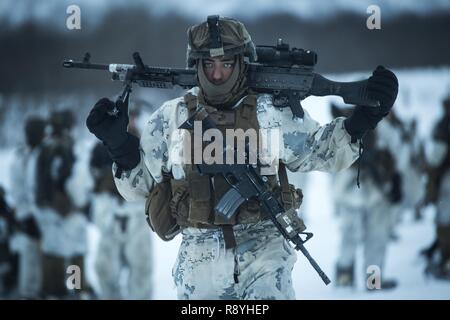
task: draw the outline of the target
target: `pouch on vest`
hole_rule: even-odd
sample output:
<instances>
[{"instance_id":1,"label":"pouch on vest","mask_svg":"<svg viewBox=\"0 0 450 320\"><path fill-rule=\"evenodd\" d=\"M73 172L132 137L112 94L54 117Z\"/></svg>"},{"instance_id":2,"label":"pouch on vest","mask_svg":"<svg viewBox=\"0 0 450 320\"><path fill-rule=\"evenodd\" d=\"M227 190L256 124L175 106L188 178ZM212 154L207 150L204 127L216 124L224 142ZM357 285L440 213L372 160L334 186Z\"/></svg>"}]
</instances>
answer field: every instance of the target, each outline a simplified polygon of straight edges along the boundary
<instances>
[{"instance_id":1,"label":"pouch on vest","mask_svg":"<svg viewBox=\"0 0 450 320\"><path fill-rule=\"evenodd\" d=\"M297 211L300 207L302 203L303 198L303 194L301 189L295 188L295 186L289 183L287 175L286 168L285 164L280 161L278 175L279 175L280 185L276 188L275 192L279 198L282 204L285 211L285 216L290 216L290 220L295 222L295 232L302 232L307 229L302 218L298 216Z\"/></svg>"},{"instance_id":2,"label":"pouch on vest","mask_svg":"<svg viewBox=\"0 0 450 320\"><path fill-rule=\"evenodd\" d=\"M275 192L278 196L279 194L279 199L282 203L285 210L289 210L289 209L293 208L296 210L298 210L302 204L303 196L302 190L298 188L291 184L289 184L289 188L288 192L284 192L281 187L276 187Z\"/></svg>"},{"instance_id":3,"label":"pouch on vest","mask_svg":"<svg viewBox=\"0 0 450 320\"><path fill-rule=\"evenodd\" d=\"M189 195L188 185L187 181L181 180L176 180L172 179L171 181L172 193L172 197L169 203L170 210L172 215L177 219L177 223L181 226L184 226L189 216L189 204L190 200Z\"/></svg>"},{"instance_id":4,"label":"pouch on vest","mask_svg":"<svg viewBox=\"0 0 450 320\"><path fill-rule=\"evenodd\" d=\"M146 200L146 205L145 210L147 222L151 228L162 240L167 241L172 240L181 230L175 218L172 214L170 204L172 197L171 183L170 179L164 179L161 183L156 184Z\"/></svg>"},{"instance_id":5,"label":"pouch on vest","mask_svg":"<svg viewBox=\"0 0 450 320\"><path fill-rule=\"evenodd\" d=\"M188 180L189 190L191 191L190 195L189 210L189 214L188 221L191 223L210 223L211 221L212 210L211 203L211 193L210 180L209 176L205 175L203 176L194 171L191 171L187 174L189 175Z\"/></svg>"}]
</instances>

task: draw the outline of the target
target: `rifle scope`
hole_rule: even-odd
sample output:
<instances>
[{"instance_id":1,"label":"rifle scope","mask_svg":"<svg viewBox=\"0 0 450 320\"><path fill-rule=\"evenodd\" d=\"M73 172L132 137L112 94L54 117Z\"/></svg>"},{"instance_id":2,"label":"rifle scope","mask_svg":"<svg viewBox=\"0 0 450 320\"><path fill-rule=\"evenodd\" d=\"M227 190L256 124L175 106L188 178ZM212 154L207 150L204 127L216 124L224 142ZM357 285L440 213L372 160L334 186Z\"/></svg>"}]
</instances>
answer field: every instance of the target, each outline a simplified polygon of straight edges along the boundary
<instances>
[{"instance_id":1,"label":"rifle scope","mask_svg":"<svg viewBox=\"0 0 450 320\"><path fill-rule=\"evenodd\" d=\"M276 46L256 46L256 52L258 57L257 62L266 65L281 67L290 67L294 65L314 66L317 62L317 54L313 51L295 48L289 49L289 44L283 43L280 38Z\"/></svg>"}]
</instances>

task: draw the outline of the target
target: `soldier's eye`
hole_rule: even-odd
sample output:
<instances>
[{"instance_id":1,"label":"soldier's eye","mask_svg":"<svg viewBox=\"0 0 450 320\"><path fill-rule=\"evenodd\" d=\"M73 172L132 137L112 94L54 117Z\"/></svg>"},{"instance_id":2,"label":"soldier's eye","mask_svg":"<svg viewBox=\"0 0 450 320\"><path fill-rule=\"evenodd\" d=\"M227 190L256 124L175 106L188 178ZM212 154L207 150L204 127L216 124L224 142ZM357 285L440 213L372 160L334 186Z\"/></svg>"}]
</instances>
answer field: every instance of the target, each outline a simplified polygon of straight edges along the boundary
<instances>
[{"instance_id":1,"label":"soldier's eye","mask_svg":"<svg viewBox=\"0 0 450 320\"><path fill-rule=\"evenodd\" d=\"M213 63L209 62L204 62L203 67L204 65L204 69L205 68L211 69L213 67Z\"/></svg>"},{"instance_id":2,"label":"soldier's eye","mask_svg":"<svg viewBox=\"0 0 450 320\"><path fill-rule=\"evenodd\" d=\"M228 69L229 69L233 68L234 64L235 63L224 63L224 67Z\"/></svg>"}]
</instances>

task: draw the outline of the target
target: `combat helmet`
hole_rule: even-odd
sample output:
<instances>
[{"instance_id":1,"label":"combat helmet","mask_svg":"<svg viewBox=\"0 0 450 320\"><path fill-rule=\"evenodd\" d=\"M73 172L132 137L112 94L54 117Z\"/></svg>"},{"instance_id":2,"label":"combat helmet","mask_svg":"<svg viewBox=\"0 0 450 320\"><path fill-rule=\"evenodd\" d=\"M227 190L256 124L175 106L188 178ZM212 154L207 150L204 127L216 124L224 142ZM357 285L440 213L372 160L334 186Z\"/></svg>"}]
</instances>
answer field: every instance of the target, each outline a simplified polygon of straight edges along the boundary
<instances>
[{"instance_id":1,"label":"combat helmet","mask_svg":"<svg viewBox=\"0 0 450 320\"><path fill-rule=\"evenodd\" d=\"M25 125L25 134L27 145L33 148L37 146L41 143L44 138L45 134L45 128L47 124L46 120L38 116L32 116L27 119Z\"/></svg>"},{"instance_id":2,"label":"combat helmet","mask_svg":"<svg viewBox=\"0 0 450 320\"><path fill-rule=\"evenodd\" d=\"M251 62L257 61L256 48L248 32L243 24L235 19L224 17L220 17L217 15L207 16L207 21L190 27L187 32L188 39L187 52L187 67L192 68L195 64L197 59L210 58L221 56L232 56L241 54Z\"/></svg>"},{"instance_id":3,"label":"combat helmet","mask_svg":"<svg viewBox=\"0 0 450 320\"><path fill-rule=\"evenodd\" d=\"M63 132L71 130L75 124L75 116L73 112L69 109L65 109L63 110L58 110L54 111L50 114L50 118L49 121L52 128L52 130L53 134L58 135L62 134Z\"/></svg>"}]
</instances>

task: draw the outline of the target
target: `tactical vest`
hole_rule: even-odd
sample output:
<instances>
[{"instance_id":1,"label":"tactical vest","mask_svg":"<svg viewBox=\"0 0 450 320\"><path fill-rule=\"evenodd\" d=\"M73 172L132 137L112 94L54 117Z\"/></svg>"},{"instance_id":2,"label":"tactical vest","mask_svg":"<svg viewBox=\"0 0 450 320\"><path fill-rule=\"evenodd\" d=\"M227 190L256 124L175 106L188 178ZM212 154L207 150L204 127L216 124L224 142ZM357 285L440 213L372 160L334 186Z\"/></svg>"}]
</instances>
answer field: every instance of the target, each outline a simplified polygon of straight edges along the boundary
<instances>
[{"instance_id":1,"label":"tactical vest","mask_svg":"<svg viewBox=\"0 0 450 320\"><path fill-rule=\"evenodd\" d=\"M65 185L67 181L70 177L76 160L73 152L74 142L72 138L67 135L62 135L51 139L48 143L43 146L37 160L36 193L36 201L39 207L49 207L53 209L62 216L68 215L73 210L74 205L69 195L66 190Z\"/></svg>"},{"instance_id":2,"label":"tactical vest","mask_svg":"<svg viewBox=\"0 0 450 320\"><path fill-rule=\"evenodd\" d=\"M175 222L179 227L212 228L221 228L224 232L225 238L232 233L231 227L236 224L254 223L270 218L257 199L251 199L241 205L231 219L227 220L223 217L215 214L214 207L221 198L231 187L220 173L213 176L199 174L194 165L185 165L186 180L175 180L170 175L166 175L162 183L153 191L147 202L147 211L149 223L153 230L164 240L168 240L172 238L160 233L156 225L162 219L153 217L157 212L161 215L169 213L173 219L169 222L165 221L162 225L173 231L174 227L170 225ZM259 126L256 110L256 95L247 95L237 107L231 110L219 110L208 106L204 107L214 121L217 127L222 133L225 138L225 129L241 129L245 131L251 128L258 132ZM287 210L292 207L299 208L302 200L302 194L300 189L295 189L294 185L289 185L284 164L280 162L279 171L280 184L276 175L267 176L269 185ZM189 118L197 108L198 102L197 97L189 93L184 96ZM171 197L168 210L164 198L164 193L168 193L170 188ZM195 141L191 132L191 142ZM226 246L232 246L232 242ZM153 202L153 213L151 208ZM152 194L156 194L155 198Z\"/></svg>"}]
</instances>

